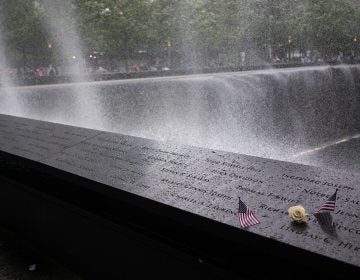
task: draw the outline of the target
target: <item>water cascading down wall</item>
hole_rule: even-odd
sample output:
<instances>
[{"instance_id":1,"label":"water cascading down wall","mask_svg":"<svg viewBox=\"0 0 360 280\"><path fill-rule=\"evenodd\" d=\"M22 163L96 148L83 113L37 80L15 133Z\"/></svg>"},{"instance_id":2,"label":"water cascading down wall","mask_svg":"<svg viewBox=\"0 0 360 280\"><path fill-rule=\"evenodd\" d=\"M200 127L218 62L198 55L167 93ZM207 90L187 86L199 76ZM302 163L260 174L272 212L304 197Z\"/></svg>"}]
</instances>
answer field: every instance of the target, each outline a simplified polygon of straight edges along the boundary
<instances>
[{"instance_id":1,"label":"water cascading down wall","mask_svg":"<svg viewBox=\"0 0 360 280\"><path fill-rule=\"evenodd\" d=\"M324 66L277 70L264 70L249 72L209 74L178 77L156 78L42 86L19 87L12 90L17 105L10 108L4 100L6 96L3 88L0 94L0 113L114 132L157 140L166 141L283 160L329 167L355 170L357 164L348 166L335 161L327 161L314 157L308 157L307 152L357 138L360 132L359 89L360 68L356 66Z\"/></svg>"}]
</instances>

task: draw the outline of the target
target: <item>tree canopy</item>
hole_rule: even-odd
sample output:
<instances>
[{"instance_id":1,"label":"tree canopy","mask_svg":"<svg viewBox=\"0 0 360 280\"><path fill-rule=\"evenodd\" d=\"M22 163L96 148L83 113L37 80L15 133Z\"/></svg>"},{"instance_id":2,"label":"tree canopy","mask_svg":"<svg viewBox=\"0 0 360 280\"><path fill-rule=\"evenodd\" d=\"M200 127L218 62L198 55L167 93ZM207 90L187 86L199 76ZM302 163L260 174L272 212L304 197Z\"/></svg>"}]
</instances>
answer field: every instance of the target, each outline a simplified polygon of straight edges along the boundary
<instances>
[{"instance_id":1,"label":"tree canopy","mask_svg":"<svg viewBox=\"0 0 360 280\"><path fill-rule=\"evenodd\" d=\"M80 39L89 51L105 52L115 59L127 60L143 54L150 64L159 63L177 65L190 62L205 66L215 65L221 61L237 64L241 62L241 53L252 53L264 61L268 61L274 53L285 58L291 49L304 54L310 50L329 55L358 52L360 40L360 7L357 0L230 0L224 1L206 0L63 0L70 3L76 17ZM21 56L24 63L46 63L49 59L49 38L51 38L44 19L47 12L41 0L0 0L0 8L2 41L6 44L10 58L18 64Z\"/></svg>"}]
</instances>

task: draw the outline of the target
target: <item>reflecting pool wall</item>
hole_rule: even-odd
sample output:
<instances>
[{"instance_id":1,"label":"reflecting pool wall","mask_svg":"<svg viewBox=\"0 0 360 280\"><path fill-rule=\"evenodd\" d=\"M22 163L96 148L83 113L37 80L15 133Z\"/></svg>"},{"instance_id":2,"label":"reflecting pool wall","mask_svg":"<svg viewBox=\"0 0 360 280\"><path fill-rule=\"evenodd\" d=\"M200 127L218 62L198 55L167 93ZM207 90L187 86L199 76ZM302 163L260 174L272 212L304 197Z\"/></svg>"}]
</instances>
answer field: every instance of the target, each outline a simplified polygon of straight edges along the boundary
<instances>
[{"instance_id":1,"label":"reflecting pool wall","mask_svg":"<svg viewBox=\"0 0 360 280\"><path fill-rule=\"evenodd\" d=\"M109 131L163 141L167 141L276 159L347 170L354 172L360 168L359 159L355 155L353 160L348 157L356 153L360 143L360 66L323 66L288 69L280 69L170 77L56 85L24 87L16 88L14 92L17 101L16 106L4 106L4 89L0 94L0 113Z\"/></svg>"}]
</instances>

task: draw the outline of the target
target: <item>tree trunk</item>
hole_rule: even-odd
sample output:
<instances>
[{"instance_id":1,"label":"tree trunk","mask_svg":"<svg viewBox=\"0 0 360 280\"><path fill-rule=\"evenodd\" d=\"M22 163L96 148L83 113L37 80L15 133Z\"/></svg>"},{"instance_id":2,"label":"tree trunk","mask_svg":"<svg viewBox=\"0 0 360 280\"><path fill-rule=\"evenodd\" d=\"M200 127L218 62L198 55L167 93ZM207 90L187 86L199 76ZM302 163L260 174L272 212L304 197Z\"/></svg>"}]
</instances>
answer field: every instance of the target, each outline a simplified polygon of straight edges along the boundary
<instances>
[{"instance_id":1,"label":"tree trunk","mask_svg":"<svg viewBox=\"0 0 360 280\"><path fill-rule=\"evenodd\" d=\"M125 68L126 72L129 72L129 53L128 40L126 35L125 38L124 42L125 52Z\"/></svg>"},{"instance_id":2,"label":"tree trunk","mask_svg":"<svg viewBox=\"0 0 360 280\"><path fill-rule=\"evenodd\" d=\"M22 48L23 61L23 65L24 69L25 69L27 62L26 64L27 60L26 53L24 48Z\"/></svg>"}]
</instances>

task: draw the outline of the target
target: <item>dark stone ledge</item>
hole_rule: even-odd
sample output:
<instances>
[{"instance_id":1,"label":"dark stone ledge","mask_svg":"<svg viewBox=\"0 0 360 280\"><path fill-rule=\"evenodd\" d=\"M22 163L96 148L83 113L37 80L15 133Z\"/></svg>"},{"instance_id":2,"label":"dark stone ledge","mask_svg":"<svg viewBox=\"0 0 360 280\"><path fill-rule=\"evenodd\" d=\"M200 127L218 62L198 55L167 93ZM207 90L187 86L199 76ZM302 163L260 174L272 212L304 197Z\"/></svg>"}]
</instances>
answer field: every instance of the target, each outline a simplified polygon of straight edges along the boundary
<instances>
[{"instance_id":1,"label":"dark stone ledge","mask_svg":"<svg viewBox=\"0 0 360 280\"><path fill-rule=\"evenodd\" d=\"M140 275L144 272L162 278L182 279L190 275L202 278L219 279L276 277L281 278L328 277L345 277L359 271L359 239L357 232L359 225L357 200L359 200L359 176L349 173L328 171L312 167L216 151L156 142L145 139L81 129L60 125L0 115L1 122L15 131L5 133L24 147L37 140L24 140L18 135L39 130L39 125L53 128L52 132L46 133L38 139L51 139L46 143L51 143L54 135L65 145L46 154L32 156L30 152L43 147L35 144L34 149L16 150L9 141L0 146L0 180L1 185L0 222L23 235L89 279L125 277L130 279ZM336 236L320 227L314 217L307 223L307 227L294 226L283 212L290 205L303 203L310 211L321 205L334 188L339 188L337 207L338 213L334 214ZM236 212L238 194L255 212L262 224L244 230L239 228L230 211ZM207 208L198 206L203 201L211 201ZM34 128L27 131L22 130L25 125Z\"/></svg>"}]
</instances>

